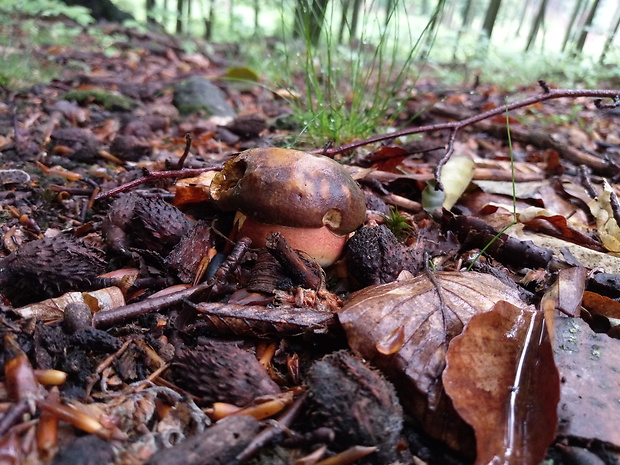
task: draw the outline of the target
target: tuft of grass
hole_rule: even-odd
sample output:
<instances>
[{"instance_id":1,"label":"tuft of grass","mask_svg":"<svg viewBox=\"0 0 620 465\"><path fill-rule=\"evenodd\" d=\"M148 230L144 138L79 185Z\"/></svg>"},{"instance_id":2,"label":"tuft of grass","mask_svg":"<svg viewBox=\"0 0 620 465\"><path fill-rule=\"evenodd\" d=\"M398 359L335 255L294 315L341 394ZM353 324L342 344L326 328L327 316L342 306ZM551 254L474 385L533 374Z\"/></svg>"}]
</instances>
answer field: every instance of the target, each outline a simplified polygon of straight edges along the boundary
<instances>
[{"instance_id":1,"label":"tuft of grass","mask_svg":"<svg viewBox=\"0 0 620 465\"><path fill-rule=\"evenodd\" d=\"M432 18L418 34L414 33L404 0L394 0L393 8L384 13L378 1L372 1L365 5L360 13L360 37L348 45L338 44L337 37L341 12L338 2L331 2L326 13L323 33L318 44L314 45L308 33L300 43L283 42L285 86L290 92L290 100L295 116L302 126L300 137L315 145L322 145L329 141L335 144L340 144L368 136L385 126L390 126L400 113L405 101L410 95L419 74L420 59L424 60L427 55L426 51L432 44L445 1L440 0Z\"/></svg>"},{"instance_id":2,"label":"tuft of grass","mask_svg":"<svg viewBox=\"0 0 620 465\"><path fill-rule=\"evenodd\" d=\"M413 226L409 223L408 218L404 216L395 208L390 208L389 214L387 216L383 216L386 225L392 232L397 239L403 240L412 234L413 230Z\"/></svg>"}]
</instances>

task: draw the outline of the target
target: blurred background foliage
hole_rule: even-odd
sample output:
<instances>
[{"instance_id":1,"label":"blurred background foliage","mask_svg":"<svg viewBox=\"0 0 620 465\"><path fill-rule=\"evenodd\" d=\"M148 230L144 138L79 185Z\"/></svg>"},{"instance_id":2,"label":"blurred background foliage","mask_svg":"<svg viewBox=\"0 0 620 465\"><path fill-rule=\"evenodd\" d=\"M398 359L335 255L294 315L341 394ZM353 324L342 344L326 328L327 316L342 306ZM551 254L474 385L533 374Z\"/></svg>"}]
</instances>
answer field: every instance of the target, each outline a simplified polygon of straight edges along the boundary
<instances>
[{"instance_id":1,"label":"blurred background foliage","mask_svg":"<svg viewBox=\"0 0 620 465\"><path fill-rule=\"evenodd\" d=\"M503 88L530 86L540 79L561 87L620 87L620 51L618 33L620 22L620 1L614 0L189 0L1 0L0 5L0 56L6 65L0 72L0 86L49 80L57 70L43 59L37 61L23 46L25 34L30 45L71 44L77 34L88 32L98 39L98 47L110 56L122 52L114 48L115 38L102 33L91 24L102 21L117 22L142 31L173 34L183 43L187 52L224 55L230 66L242 69L241 76L256 76L262 85L274 90L289 101L305 136L336 141L350 140L390 126L405 100L417 91L421 77L430 77L435 86L494 84ZM61 19L49 28L42 20Z\"/></svg>"}]
</instances>

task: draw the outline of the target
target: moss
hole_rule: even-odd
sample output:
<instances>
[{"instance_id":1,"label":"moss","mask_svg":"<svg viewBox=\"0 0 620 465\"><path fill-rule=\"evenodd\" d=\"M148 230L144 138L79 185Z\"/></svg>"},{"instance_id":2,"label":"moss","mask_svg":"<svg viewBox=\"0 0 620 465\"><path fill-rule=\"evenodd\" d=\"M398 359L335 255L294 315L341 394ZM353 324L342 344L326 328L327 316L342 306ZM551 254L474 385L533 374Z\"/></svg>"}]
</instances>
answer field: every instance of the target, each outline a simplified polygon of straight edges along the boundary
<instances>
[{"instance_id":1,"label":"moss","mask_svg":"<svg viewBox=\"0 0 620 465\"><path fill-rule=\"evenodd\" d=\"M92 90L72 90L66 93L63 97L67 100L73 100L81 104L85 104L93 102L102 105L106 110L113 111L129 111L139 105L133 100L126 97L101 90L94 89Z\"/></svg>"}]
</instances>

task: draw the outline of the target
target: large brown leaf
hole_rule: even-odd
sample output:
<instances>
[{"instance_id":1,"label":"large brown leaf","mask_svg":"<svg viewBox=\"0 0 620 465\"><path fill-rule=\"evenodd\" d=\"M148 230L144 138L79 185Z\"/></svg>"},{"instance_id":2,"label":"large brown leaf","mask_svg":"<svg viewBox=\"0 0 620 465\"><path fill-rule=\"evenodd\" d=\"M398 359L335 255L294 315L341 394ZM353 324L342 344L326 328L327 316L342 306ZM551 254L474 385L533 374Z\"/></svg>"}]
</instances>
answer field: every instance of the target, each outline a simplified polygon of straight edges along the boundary
<instances>
[{"instance_id":1,"label":"large brown leaf","mask_svg":"<svg viewBox=\"0 0 620 465\"><path fill-rule=\"evenodd\" d=\"M447 366L443 373L444 387L457 411L475 430L477 447L476 465L496 464L501 465L535 465L544 459L547 448L555 438L558 418L557 407L560 397L560 386L559 375L553 359L553 351L549 335L546 330L542 312L516 307L506 302L499 302L492 310L472 317L462 334L453 340L447 354Z\"/></svg>"},{"instance_id":2,"label":"large brown leaf","mask_svg":"<svg viewBox=\"0 0 620 465\"><path fill-rule=\"evenodd\" d=\"M387 374L399 389L403 405L413 417L417 419L428 433L447 442L452 447L474 453L474 440L472 430L457 415L443 389L441 375L445 365L445 356L450 340L461 332L473 315L488 311L501 299L518 306L524 306L517 291L490 275L471 272L439 272L421 274L411 279L368 287L354 294L338 316L352 348Z\"/></svg>"}]
</instances>

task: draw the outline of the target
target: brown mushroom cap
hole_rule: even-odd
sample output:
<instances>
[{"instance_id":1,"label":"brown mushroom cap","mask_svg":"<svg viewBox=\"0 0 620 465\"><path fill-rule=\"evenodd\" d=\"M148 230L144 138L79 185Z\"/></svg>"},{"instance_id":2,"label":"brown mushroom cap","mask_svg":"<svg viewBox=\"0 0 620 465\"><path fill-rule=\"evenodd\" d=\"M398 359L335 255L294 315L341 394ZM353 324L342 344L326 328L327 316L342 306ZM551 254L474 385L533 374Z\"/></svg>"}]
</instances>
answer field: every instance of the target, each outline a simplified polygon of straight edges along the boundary
<instances>
[{"instance_id":1,"label":"brown mushroom cap","mask_svg":"<svg viewBox=\"0 0 620 465\"><path fill-rule=\"evenodd\" d=\"M245 151L228 161L221 172L216 175L211 183L210 196L222 210L239 211L258 222L292 227L319 228L325 226L338 235L345 235L353 231L363 223L366 211L364 195L358 185L341 165L329 158L294 150L279 148L258 148Z\"/></svg>"}]
</instances>

